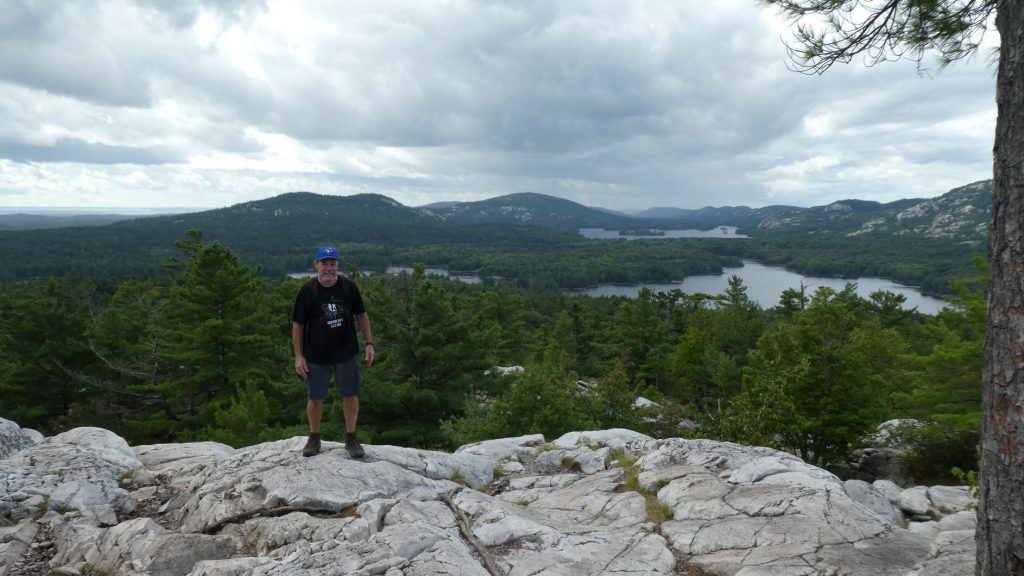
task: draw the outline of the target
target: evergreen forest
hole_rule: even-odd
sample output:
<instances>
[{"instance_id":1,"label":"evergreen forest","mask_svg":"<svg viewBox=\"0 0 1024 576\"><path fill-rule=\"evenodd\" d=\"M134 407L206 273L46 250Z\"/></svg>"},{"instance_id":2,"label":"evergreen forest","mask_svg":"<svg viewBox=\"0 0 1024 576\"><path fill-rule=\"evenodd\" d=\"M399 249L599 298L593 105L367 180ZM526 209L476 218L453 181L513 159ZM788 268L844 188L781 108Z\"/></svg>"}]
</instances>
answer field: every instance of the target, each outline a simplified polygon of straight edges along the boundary
<instances>
[{"instance_id":1,"label":"evergreen forest","mask_svg":"<svg viewBox=\"0 0 1024 576\"><path fill-rule=\"evenodd\" d=\"M786 290L776 306L765 310L749 299L741 279L733 277L723 295L641 292L638 298L569 296L549 287L499 283L471 285L426 276L421 264L409 275L364 274L348 260L342 268L360 285L373 328L378 362L366 370L359 428L363 442L446 449L481 439L539 433L550 439L568 431L625 427L658 437L707 437L785 449L815 464L841 463L881 421L912 417L928 424L905 432L914 450L912 471L918 481L946 480L952 469L975 470L980 414L980 380L985 320L983 269L948 286L953 306L933 317L902 309L902 296L880 291L861 299L853 289ZM228 246L192 230L175 242L164 274L126 276L80 274L0 284L0 416L49 435L77 426L103 426L138 444L210 440L237 446L307 434L305 388L293 372L289 314L302 280L263 273ZM328 397L323 429L325 440L344 438L340 401L335 390Z\"/></svg>"}]
</instances>

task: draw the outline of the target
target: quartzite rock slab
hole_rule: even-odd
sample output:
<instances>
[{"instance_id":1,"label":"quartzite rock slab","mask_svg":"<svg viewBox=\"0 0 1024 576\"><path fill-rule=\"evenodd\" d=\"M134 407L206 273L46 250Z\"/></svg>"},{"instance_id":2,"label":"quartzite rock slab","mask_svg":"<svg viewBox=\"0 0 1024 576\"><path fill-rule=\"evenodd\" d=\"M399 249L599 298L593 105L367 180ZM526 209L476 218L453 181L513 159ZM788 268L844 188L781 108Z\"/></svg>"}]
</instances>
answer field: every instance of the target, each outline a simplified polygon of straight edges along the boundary
<instances>
[{"instance_id":1,"label":"quartzite rock slab","mask_svg":"<svg viewBox=\"0 0 1024 576\"><path fill-rule=\"evenodd\" d=\"M40 538L53 540L52 568L64 574L83 570L86 564L111 576L331 576L348 573L399 576L511 574L670 574L680 572L735 575L843 574L847 575L968 576L973 562L974 522L971 497L963 487L903 490L886 484L848 483L783 451L708 440L654 439L626 430L573 432L547 445L539 434L466 445L452 454L389 446L367 446L367 459L353 461L339 443L326 442L319 456L302 458L302 436L240 449L209 442L130 447L113 433L95 428L81 428L25 448L0 461L0 575L17 569L30 554L32 567L44 565L47 557L30 552ZM914 530L902 529L885 516L884 501L910 502L938 521L910 523ZM649 521L648 509L669 508L675 517L657 527ZM500 472L512 474L488 484Z\"/></svg>"},{"instance_id":2,"label":"quartzite rock slab","mask_svg":"<svg viewBox=\"0 0 1024 576\"><path fill-rule=\"evenodd\" d=\"M388 462L351 459L343 448L327 450L314 457L304 458L297 450L282 450L282 443L267 443L246 448L195 475L188 488L189 497L181 508L182 530L188 532L208 531L223 523L245 519L257 514L287 508L317 511L325 513L339 513L362 502L418 492L433 498L459 487L455 483L445 480L432 480Z\"/></svg>"}]
</instances>

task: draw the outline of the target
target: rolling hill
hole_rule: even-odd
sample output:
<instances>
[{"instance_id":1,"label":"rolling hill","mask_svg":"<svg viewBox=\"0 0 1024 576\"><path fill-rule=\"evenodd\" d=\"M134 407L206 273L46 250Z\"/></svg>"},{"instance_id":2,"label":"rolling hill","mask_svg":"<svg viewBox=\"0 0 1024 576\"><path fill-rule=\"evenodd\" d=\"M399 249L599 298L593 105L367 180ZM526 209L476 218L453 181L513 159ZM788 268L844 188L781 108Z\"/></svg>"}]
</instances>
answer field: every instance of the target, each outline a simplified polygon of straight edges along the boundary
<instances>
[{"instance_id":1,"label":"rolling hill","mask_svg":"<svg viewBox=\"0 0 1024 576\"><path fill-rule=\"evenodd\" d=\"M981 248L986 241L990 216L992 192L992 180L985 180L954 189L941 196L926 200L902 200L885 204L850 200L838 201L827 206L781 212L761 220L757 225L759 232L782 231L816 234L842 235L847 237L866 236L918 237L951 240Z\"/></svg>"},{"instance_id":2,"label":"rolling hill","mask_svg":"<svg viewBox=\"0 0 1024 576\"><path fill-rule=\"evenodd\" d=\"M755 209L743 206L735 207L708 207L697 210L688 210L672 208L654 208L641 212L636 216L660 221L662 226L688 223L700 228L716 225L738 226L744 233L755 236L765 236L774 233L795 233L852 237L859 236L888 236L944 239L967 243L977 247L983 246L987 235L991 205L992 180L984 180L954 189L934 199L905 199L885 204L871 201L855 200L841 200L825 206L806 208L778 205Z\"/></svg>"},{"instance_id":3,"label":"rolling hill","mask_svg":"<svg viewBox=\"0 0 1024 576\"><path fill-rule=\"evenodd\" d=\"M365 194L344 197L296 192L208 211L129 219L102 226L0 231L0 281L91 273L149 275L162 273L162 263L180 256L175 244L191 229L203 230L205 240L220 241L269 275L308 269L312 247L324 243L337 243L345 256L363 267L378 267L412 257L447 261L455 254L463 254L462 262L484 264L491 252L537 254L553 246L583 245L577 229L597 227L613 229L642 228L675 229L738 226L752 241L705 244L714 252L732 257L751 257L809 272L812 260L826 273L860 273L868 264L836 269L820 262L841 262L836 251L878 253L878 245L893 249L885 258L901 259L901 252L916 252L915 262L906 264L911 279L920 281L929 250L946 259L969 261L971 251L983 250L991 201L991 180L963 186L931 200L902 200L886 204L848 199L825 206L802 208L788 206L703 208L699 210L653 209L632 217L537 193L513 194L476 202L439 203L422 207L407 207L383 195Z\"/></svg>"},{"instance_id":4,"label":"rolling hill","mask_svg":"<svg viewBox=\"0 0 1024 576\"><path fill-rule=\"evenodd\" d=\"M624 215L582 205L575 202L538 193L517 193L474 202L464 202L437 208L436 213L447 220L461 225L474 224L499 224L522 225L552 229L575 230L582 228L607 228L632 227L637 225L637 219Z\"/></svg>"}]
</instances>

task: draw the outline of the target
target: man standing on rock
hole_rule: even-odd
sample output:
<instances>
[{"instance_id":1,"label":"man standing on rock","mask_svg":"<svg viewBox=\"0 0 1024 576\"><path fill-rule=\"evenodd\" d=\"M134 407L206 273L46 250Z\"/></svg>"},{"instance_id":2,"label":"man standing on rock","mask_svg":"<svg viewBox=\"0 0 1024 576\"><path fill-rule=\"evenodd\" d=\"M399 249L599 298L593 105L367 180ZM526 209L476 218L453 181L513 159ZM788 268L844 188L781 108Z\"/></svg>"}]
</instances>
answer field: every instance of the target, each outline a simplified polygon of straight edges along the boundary
<instances>
[{"instance_id":1,"label":"man standing on rock","mask_svg":"<svg viewBox=\"0 0 1024 576\"><path fill-rule=\"evenodd\" d=\"M361 458L366 454L356 437L356 424L358 415L362 376L357 356L359 349L355 328L357 323L364 341L366 367L372 366L375 354L370 324L359 289L354 282L338 273L339 256L333 246L323 246L318 249L314 263L317 276L303 285L297 296L292 314L292 338L296 373L306 384L308 392L307 411L311 432L302 454L307 457L317 454L322 446L319 428L323 413L323 405L329 389L330 373L334 370L336 383L343 398L343 411L346 428L346 449L353 458Z\"/></svg>"}]
</instances>

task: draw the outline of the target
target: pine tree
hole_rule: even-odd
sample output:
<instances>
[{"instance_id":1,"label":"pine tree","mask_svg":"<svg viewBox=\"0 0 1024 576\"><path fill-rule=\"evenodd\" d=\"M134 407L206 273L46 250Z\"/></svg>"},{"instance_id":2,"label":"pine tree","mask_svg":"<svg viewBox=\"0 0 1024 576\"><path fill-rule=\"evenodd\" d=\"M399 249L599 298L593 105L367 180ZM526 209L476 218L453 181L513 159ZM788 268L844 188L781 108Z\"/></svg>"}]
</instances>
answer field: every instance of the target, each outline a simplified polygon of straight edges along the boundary
<instances>
[{"instance_id":1,"label":"pine tree","mask_svg":"<svg viewBox=\"0 0 1024 576\"><path fill-rule=\"evenodd\" d=\"M266 396L260 386L253 381L248 380L237 385L235 393L226 407L218 406L215 410L215 426L208 426L204 435L211 440L228 444L235 447L249 446L262 441L271 440L273 433L271 426L271 410Z\"/></svg>"},{"instance_id":2,"label":"pine tree","mask_svg":"<svg viewBox=\"0 0 1024 576\"><path fill-rule=\"evenodd\" d=\"M376 364L372 371L373 385L367 381L365 409L369 424L379 429L380 438L388 442L410 445L436 445L442 441L437 425L440 420L457 416L464 410L466 398L474 393L474 386L483 379L484 372L493 366L493 359L487 351L493 350L497 333L493 327L482 325L458 294L437 282L414 272L411 285L397 291L390 309L398 315L378 324L388 339L389 352L379 368Z\"/></svg>"},{"instance_id":3,"label":"pine tree","mask_svg":"<svg viewBox=\"0 0 1024 576\"><path fill-rule=\"evenodd\" d=\"M89 313L88 302L84 299L82 280L51 280L26 285L18 298L0 300L0 317L4 336L0 344L4 356L10 364L10 371L3 375L0 385L0 413L26 427L38 429L48 435L78 424L72 413L73 407L100 393L97 389L81 385L74 373L90 361L85 336Z\"/></svg>"},{"instance_id":4,"label":"pine tree","mask_svg":"<svg viewBox=\"0 0 1024 576\"><path fill-rule=\"evenodd\" d=\"M104 390L102 396L95 399L97 418L102 414L107 427L132 441L143 442L167 441L172 439L165 434L168 427L165 399L158 392L158 384L163 376L158 358L163 336L160 331L162 307L167 292L150 281L127 279L121 282L105 307L95 314L87 334L89 349L94 358L94 368L81 376L95 386Z\"/></svg>"},{"instance_id":5,"label":"pine tree","mask_svg":"<svg viewBox=\"0 0 1024 576\"><path fill-rule=\"evenodd\" d=\"M211 422L218 403L228 400L237 385L249 379L265 379L267 375L280 373L284 360L275 356L274 340L281 337L274 332L268 305L266 283L257 278L254 271L243 263L234 252L215 242L205 244L199 231L190 231L188 240L177 243L188 259L176 267L168 299L163 329L165 343L161 350L162 361L167 367L167 381L161 384L162 392L172 405L171 410L184 429L194 432Z\"/></svg>"},{"instance_id":6,"label":"pine tree","mask_svg":"<svg viewBox=\"0 0 1024 576\"><path fill-rule=\"evenodd\" d=\"M671 348L669 325L662 316L662 312L652 290L648 288L642 288L635 299L623 304L616 315L614 325L621 347L620 353L628 350L630 356L636 367L633 380L637 382L643 382L660 390L667 391L671 389L671 383L668 377L668 352Z\"/></svg>"}]
</instances>

